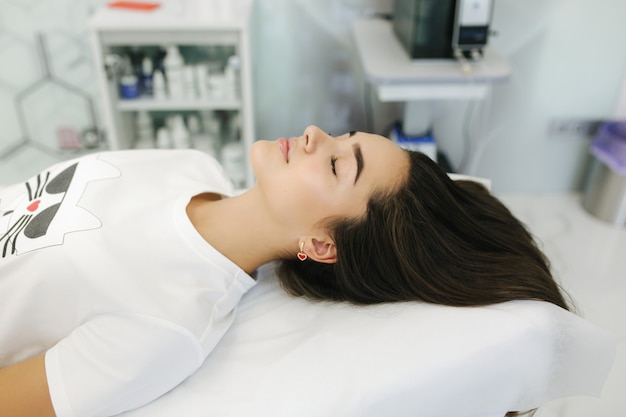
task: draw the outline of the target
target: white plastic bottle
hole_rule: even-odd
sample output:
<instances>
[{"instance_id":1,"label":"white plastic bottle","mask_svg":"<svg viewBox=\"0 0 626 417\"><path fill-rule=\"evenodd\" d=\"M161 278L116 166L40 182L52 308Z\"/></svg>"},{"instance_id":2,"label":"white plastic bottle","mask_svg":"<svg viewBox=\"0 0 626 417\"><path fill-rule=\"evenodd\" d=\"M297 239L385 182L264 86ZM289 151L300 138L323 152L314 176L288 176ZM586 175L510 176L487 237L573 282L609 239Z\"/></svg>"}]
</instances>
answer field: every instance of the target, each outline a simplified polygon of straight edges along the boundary
<instances>
[{"instance_id":1,"label":"white plastic bottle","mask_svg":"<svg viewBox=\"0 0 626 417\"><path fill-rule=\"evenodd\" d=\"M163 100L167 98L166 83L163 74L160 70L156 70L153 75L153 98L156 100Z\"/></svg>"},{"instance_id":2,"label":"white plastic bottle","mask_svg":"<svg viewBox=\"0 0 626 417\"><path fill-rule=\"evenodd\" d=\"M172 45L167 48L166 56L164 60L164 66L167 83L168 92L170 98L182 98L185 93L185 89L184 68L185 66L183 58L177 45Z\"/></svg>"},{"instance_id":3,"label":"white plastic bottle","mask_svg":"<svg viewBox=\"0 0 626 417\"><path fill-rule=\"evenodd\" d=\"M196 84L198 97L200 99L206 99L209 97L208 84L208 66L205 64L199 64L194 67Z\"/></svg>"},{"instance_id":4,"label":"white plastic bottle","mask_svg":"<svg viewBox=\"0 0 626 417\"><path fill-rule=\"evenodd\" d=\"M227 175L231 178L235 187L240 189L245 186L246 174L245 153L243 143L239 141L237 142L231 142L226 144L222 147L221 158L221 162Z\"/></svg>"},{"instance_id":5,"label":"white plastic bottle","mask_svg":"<svg viewBox=\"0 0 626 417\"><path fill-rule=\"evenodd\" d=\"M135 148L140 149L153 148L155 143L154 130L151 118L147 111L143 110L137 113L136 122L136 141Z\"/></svg>"},{"instance_id":6,"label":"white plastic bottle","mask_svg":"<svg viewBox=\"0 0 626 417\"><path fill-rule=\"evenodd\" d=\"M199 135L201 130L200 125L200 121L197 115L195 114L191 114L187 116L187 128L189 132L191 140L192 140L192 145L194 142L194 138Z\"/></svg>"},{"instance_id":7,"label":"white plastic bottle","mask_svg":"<svg viewBox=\"0 0 626 417\"><path fill-rule=\"evenodd\" d=\"M225 68L225 81L226 95L230 98L234 99L240 96L239 87L240 60L238 55L232 55L227 59L227 64Z\"/></svg>"},{"instance_id":8,"label":"white plastic bottle","mask_svg":"<svg viewBox=\"0 0 626 417\"><path fill-rule=\"evenodd\" d=\"M171 135L172 141L174 148L187 148L191 147L190 137L189 132L186 127L184 122L183 115L178 114L173 117L172 122Z\"/></svg>"},{"instance_id":9,"label":"white plastic bottle","mask_svg":"<svg viewBox=\"0 0 626 417\"><path fill-rule=\"evenodd\" d=\"M186 65L183 70L184 76L184 90L183 94L186 98L191 99L196 99L198 96L197 91L196 80L196 76L194 66L190 65Z\"/></svg>"},{"instance_id":10,"label":"white plastic bottle","mask_svg":"<svg viewBox=\"0 0 626 417\"><path fill-rule=\"evenodd\" d=\"M162 127L158 129L157 134L156 145L157 143L157 148L164 149L168 149L172 147L172 143L171 136L169 131L166 127Z\"/></svg>"},{"instance_id":11,"label":"white plastic bottle","mask_svg":"<svg viewBox=\"0 0 626 417\"><path fill-rule=\"evenodd\" d=\"M222 126L221 122L216 112L212 111L202 111L200 113L201 123L204 134L203 136L206 142L204 146L209 149L208 153L215 154L217 159L221 161L221 148L223 139L221 134Z\"/></svg>"},{"instance_id":12,"label":"white plastic bottle","mask_svg":"<svg viewBox=\"0 0 626 417\"><path fill-rule=\"evenodd\" d=\"M153 96L153 65L152 61L150 57L144 57L142 61L142 93L144 96L151 97Z\"/></svg>"}]
</instances>

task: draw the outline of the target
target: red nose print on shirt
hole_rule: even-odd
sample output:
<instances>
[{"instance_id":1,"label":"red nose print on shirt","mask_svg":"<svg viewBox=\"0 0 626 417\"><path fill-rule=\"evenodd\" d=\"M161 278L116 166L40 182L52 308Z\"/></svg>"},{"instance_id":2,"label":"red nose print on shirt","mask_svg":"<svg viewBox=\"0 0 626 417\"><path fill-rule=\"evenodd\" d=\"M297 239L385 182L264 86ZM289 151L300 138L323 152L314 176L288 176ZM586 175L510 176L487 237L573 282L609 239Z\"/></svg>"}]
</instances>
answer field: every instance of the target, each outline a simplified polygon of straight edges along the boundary
<instances>
[{"instance_id":1,"label":"red nose print on shirt","mask_svg":"<svg viewBox=\"0 0 626 417\"><path fill-rule=\"evenodd\" d=\"M31 212L32 212L36 211L41 201L42 200L36 200L27 207L27 210Z\"/></svg>"}]
</instances>

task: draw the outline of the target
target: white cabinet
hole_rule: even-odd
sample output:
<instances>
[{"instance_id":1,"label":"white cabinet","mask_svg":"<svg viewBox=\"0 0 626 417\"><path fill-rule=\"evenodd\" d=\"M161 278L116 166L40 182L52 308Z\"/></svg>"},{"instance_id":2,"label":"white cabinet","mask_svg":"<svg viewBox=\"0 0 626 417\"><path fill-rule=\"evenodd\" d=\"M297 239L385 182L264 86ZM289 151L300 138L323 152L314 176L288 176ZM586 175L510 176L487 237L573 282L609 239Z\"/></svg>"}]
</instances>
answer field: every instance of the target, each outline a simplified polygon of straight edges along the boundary
<instances>
[{"instance_id":1,"label":"white cabinet","mask_svg":"<svg viewBox=\"0 0 626 417\"><path fill-rule=\"evenodd\" d=\"M250 2L237 1L237 10L212 16L210 8L196 14L190 10L178 14L163 10L149 12L123 11L104 8L95 13L89 24L91 41L102 100L102 111L106 132L106 140L109 150L153 147L164 148L192 147L214 154L222 163L237 185L241 187L250 186L254 177L247 161L248 151L254 139L248 27L250 12Z\"/></svg>"}]
</instances>

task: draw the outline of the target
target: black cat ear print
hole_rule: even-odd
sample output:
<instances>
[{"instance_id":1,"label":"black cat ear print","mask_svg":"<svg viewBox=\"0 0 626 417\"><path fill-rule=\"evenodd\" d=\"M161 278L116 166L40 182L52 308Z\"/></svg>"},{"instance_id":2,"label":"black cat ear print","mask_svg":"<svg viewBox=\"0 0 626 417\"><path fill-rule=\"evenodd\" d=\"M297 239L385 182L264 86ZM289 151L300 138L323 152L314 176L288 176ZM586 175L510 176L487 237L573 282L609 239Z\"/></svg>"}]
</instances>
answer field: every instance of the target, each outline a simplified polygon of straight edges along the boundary
<instances>
[{"instance_id":1,"label":"black cat ear print","mask_svg":"<svg viewBox=\"0 0 626 417\"><path fill-rule=\"evenodd\" d=\"M50 180L50 172L47 172L43 178L40 173L35 179L36 183L32 185L26 181L25 186L28 196L29 205L26 207L26 211L34 214L23 214L17 220L0 238L0 243L2 246L1 257L15 254L17 250L16 242L19 235L23 232L24 236L33 239L40 237L45 236L60 207L62 202L52 205L37 213L44 192L51 194L59 194L66 193L72 182L78 164L73 164L67 168ZM7 215L13 212L6 212L1 215Z\"/></svg>"}]
</instances>

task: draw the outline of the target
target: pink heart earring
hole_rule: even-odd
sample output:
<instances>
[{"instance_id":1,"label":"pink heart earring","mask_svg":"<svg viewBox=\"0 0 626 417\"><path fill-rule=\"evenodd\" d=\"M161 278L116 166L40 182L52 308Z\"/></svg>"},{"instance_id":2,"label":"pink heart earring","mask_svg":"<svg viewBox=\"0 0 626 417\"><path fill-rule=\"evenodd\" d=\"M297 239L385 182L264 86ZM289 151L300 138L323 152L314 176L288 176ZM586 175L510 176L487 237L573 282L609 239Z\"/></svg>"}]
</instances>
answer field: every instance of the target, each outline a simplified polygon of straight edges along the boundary
<instances>
[{"instance_id":1,"label":"pink heart earring","mask_svg":"<svg viewBox=\"0 0 626 417\"><path fill-rule=\"evenodd\" d=\"M307 254L303 252L304 242L300 242L300 250L297 254L298 259L301 261L304 261L309 257L306 255Z\"/></svg>"}]
</instances>

